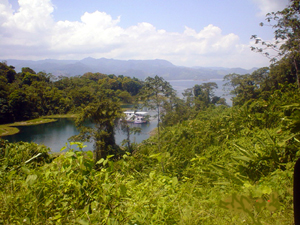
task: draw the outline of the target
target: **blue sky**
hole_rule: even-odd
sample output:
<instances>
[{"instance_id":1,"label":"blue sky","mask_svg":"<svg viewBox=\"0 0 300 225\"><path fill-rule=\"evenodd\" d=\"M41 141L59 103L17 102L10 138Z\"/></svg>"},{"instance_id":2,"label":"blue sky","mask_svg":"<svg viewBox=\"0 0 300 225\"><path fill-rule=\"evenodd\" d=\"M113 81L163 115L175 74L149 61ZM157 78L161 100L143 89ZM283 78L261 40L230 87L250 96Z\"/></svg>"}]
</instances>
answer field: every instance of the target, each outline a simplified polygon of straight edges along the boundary
<instances>
[{"instance_id":1,"label":"blue sky","mask_svg":"<svg viewBox=\"0 0 300 225\"><path fill-rule=\"evenodd\" d=\"M268 59L256 53L251 52L250 47L254 43L250 38L253 33L264 39L272 41L274 31L269 27L260 27L259 23L264 21L266 13L283 9L288 4L288 0L152 0L4 0L0 0L0 49L0 59L29 59L36 60L49 58L54 59L82 59L86 57L124 59L165 59L179 66L213 66L250 68L270 65Z\"/></svg>"}]
</instances>

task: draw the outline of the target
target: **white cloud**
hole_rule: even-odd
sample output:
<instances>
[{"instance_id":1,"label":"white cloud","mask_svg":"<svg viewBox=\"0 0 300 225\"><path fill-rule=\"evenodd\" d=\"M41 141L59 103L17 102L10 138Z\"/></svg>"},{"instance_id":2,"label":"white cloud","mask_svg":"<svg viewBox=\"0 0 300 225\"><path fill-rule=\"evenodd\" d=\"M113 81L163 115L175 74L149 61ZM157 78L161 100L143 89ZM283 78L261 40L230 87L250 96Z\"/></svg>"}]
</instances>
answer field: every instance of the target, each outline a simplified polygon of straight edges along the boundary
<instances>
[{"instance_id":1,"label":"white cloud","mask_svg":"<svg viewBox=\"0 0 300 225\"><path fill-rule=\"evenodd\" d=\"M275 12L279 11L283 9L289 4L290 0L253 0L254 3L257 4L258 8L260 9L259 16L264 16L268 13Z\"/></svg>"},{"instance_id":2,"label":"white cloud","mask_svg":"<svg viewBox=\"0 0 300 225\"><path fill-rule=\"evenodd\" d=\"M232 33L228 34L223 34L221 28L210 24L199 31L188 27L182 33L159 30L151 24L145 22L125 28L119 27L120 17L114 19L106 13L97 11L90 13L87 12L83 14L80 21L61 21L55 22L52 15L54 8L50 0L19 0L20 9L16 12L13 11L7 0L0 0L0 33L1 41L0 46L1 50L0 55L0 59L7 59L11 58L20 59L42 59L46 58L65 59L81 59L89 56L97 58L103 57L121 59L152 59L159 58L168 60L177 65L194 66L211 66L242 67L249 68L253 66L258 66L265 65L267 60L263 59L257 60L258 56L251 52L249 44L241 44L238 36Z\"/></svg>"},{"instance_id":3,"label":"white cloud","mask_svg":"<svg viewBox=\"0 0 300 225\"><path fill-rule=\"evenodd\" d=\"M0 24L2 24L6 22L9 17L13 12L13 11L9 3L8 4L8 0L0 0Z\"/></svg>"},{"instance_id":4,"label":"white cloud","mask_svg":"<svg viewBox=\"0 0 300 225\"><path fill-rule=\"evenodd\" d=\"M1 25L8 28L14 27L17 29L30 32L39 31L47 29L48 27L52 25L52 18L51 14L53 11L53 6L50 0L42 0L44 1L38 0L19 0L19 4L20 6L19 11L15 13L7 16L8 17L6 22Z\"/></svg>"},{"instance_id":5,"label":"white cloud","mask_svg":"<svg viewBox=\"0 0 300 225\"><path fill-rule=\"evenodd\" d=\"M93 49L96 51L102 48L106 48L111 45L114 45L120 41L116 39L123 33L123 29L116 25L120 19L114 20L110 16L103 12L97 11L93 13L85 13L81 18L81 22L59 21L52 28L51 50L56 51L62 52L71 50L88 51Z\"/></svg>"}]
</instances>

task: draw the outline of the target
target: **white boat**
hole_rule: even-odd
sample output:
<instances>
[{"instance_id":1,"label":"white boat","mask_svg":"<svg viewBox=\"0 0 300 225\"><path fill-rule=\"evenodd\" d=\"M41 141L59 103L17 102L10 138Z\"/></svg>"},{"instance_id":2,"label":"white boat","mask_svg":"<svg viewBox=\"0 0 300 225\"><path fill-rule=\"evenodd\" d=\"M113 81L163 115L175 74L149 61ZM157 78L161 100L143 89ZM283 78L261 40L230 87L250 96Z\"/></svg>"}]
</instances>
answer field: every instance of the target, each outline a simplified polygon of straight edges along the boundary
<instances>
[{"instance_id":1,"label":"white boat","mask_svg":"<svg viewBox=\"0 0 300 225\"><path fill-rule=\"evenodd\" d=\"M124 112L126 121L132 123L141 124L146 123L148 122L146 118L146 117L148 114L148 112L144 112L140 111L138 112L130 111L126 111Z\"/></svg>"}]
</instances>

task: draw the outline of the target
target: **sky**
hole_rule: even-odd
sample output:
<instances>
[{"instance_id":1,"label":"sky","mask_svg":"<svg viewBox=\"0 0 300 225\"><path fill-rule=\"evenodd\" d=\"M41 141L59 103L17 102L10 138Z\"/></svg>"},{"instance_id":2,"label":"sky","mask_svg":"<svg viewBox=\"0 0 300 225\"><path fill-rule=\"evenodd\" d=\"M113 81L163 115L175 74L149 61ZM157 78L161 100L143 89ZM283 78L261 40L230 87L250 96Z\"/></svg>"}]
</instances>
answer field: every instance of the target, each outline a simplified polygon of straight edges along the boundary
<instances>
[{"instance_id":1,"label":"sky","mask_svg":"<svg viewBox=\"0 0 300 225\"><path fill-rule=\"evenodd\" d=\"M254 34L266 41L273 41L274 31L270 26L259 26L259 22L264 22L266 13L281 10L288 5L290 0L136 0L0 0L0 60L17 59L35 60L50 59L74 59L78 60L88 57L128 60L161 59L167 60L177 66L226 67L230 68L239 67L247 69L266 66L270 64L267 58L250 50L255 42L249 38Z\"/></svg>"}]
</instances>

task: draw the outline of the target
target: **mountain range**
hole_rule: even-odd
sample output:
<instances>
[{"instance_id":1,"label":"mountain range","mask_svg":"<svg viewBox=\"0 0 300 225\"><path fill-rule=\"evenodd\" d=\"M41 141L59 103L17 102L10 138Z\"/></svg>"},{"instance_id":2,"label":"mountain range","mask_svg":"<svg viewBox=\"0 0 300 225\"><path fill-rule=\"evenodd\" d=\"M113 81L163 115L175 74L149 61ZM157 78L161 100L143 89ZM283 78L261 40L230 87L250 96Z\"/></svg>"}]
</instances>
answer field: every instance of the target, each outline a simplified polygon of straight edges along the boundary
<instances>
[{"instance_id":1,"label":"mountain range","mask_svg":"<svg viewBox=\"0 0 300 225\"><path fill-rule=\"evenodd\" d=\"M82 75L87 72L99 72L105 74L113 74L134 77L144 80L146 77L158 75L166 80L175 80L192 79L196 80L217 79L221 79L226 75L232 73L244 74L251 73L258 68L253 68L249 70L238 68L210 67L187 67L177 66L168 61L160 59L150 60L120 60L103 58L97 59L88 57L81 60L58 60L50 59L34 61L32 60L17 60L13 59L1 60L2 61L6 61L7 65L11 65L14 66L16 71L20 72L23 67L29 67L37 72L43 71L47 73L51 73L56 76L71 76Z\"/></svg>"}]
</instances>

